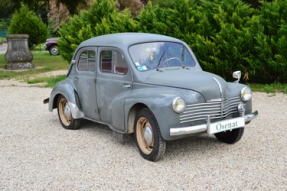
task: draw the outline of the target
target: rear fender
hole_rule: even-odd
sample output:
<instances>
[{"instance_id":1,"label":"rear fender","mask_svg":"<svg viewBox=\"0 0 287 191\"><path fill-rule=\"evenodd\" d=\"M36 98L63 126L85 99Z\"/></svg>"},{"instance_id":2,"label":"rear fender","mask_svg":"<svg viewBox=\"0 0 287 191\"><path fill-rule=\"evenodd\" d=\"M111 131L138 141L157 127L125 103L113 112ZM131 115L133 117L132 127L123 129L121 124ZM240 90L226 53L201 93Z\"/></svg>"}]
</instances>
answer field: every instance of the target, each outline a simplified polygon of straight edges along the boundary
<instances>
[{"instance_id":1,"label":"rear fender","mask_svg":"<svg viewBox=\"0 0 287 191\"><path fill-rule=\"evenodd\" d=\"M57 108L57 104L58 98L61 94L62 95L66 98L69 103L70 108L74 119L82 118L84 115L84 113L82 111L80 101L78 97L77 93L74 88L69 79L65 79L57 84L52 91L50 96L49 103L49 111L52 112L53 110L53 109Z\"/></svg>"}]
</instances>

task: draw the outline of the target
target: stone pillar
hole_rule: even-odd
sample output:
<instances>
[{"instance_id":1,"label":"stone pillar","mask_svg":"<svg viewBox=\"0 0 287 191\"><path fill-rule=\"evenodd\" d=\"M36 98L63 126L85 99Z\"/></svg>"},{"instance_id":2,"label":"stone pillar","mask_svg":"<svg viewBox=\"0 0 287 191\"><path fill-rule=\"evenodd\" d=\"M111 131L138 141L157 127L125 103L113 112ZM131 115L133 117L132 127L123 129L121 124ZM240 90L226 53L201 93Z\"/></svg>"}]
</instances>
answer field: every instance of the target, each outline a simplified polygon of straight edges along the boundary
<instances>
[{"instance_id":1,"label":"stone pillar","mask_svg":"<svg viewBox=\"0 0 287 191\"><path fill-rule=\"evenodd\" d=\"M33 63L31 62L33 59L33 55L28 46L28 41L29 35L23 34L17 34L15 35L7 35L6 38L8 42L7 51L5 55L5 58L7 62L5 66L5 69L11 70L30 69L35 67Z\"/></svg>"}]
</instances>

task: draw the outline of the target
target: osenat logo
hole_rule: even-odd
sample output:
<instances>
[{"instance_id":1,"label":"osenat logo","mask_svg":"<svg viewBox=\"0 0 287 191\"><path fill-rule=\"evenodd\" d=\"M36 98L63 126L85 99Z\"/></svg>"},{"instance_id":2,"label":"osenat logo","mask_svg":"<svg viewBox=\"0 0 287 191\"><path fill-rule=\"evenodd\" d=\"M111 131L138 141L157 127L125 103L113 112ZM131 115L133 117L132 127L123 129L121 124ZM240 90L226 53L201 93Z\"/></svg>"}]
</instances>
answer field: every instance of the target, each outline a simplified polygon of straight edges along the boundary
<instances>
[{"instance_id":1,"label":"osenat logo","mask_svg":"<svg viewBox=\"0 0 287 191\"><path fill-rule=\"evenodd\" d=\"M216 128L218 131L221 130L229 129L239 126L237 124L237 120L236 122L230 123L225 124L225 126L223 123L223 125L220 123L219 122L216 126Z\"/></svg>"}]
</instances>

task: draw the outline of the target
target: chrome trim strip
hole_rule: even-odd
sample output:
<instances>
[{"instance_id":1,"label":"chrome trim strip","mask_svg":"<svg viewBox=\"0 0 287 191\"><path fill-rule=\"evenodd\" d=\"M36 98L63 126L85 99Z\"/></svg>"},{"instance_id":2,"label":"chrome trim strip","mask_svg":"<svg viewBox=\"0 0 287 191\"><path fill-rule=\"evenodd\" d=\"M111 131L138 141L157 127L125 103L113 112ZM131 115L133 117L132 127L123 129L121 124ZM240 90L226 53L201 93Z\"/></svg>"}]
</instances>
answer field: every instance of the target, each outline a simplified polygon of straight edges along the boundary
<instances>
[{"instance_id":1,"label":"chrome trim strip","mask_svg":"<svg viewBox=\"0 0 287 191\"><path fill-rule=\"evenodd\" d=\"M69 104L72 115L72 116L74 119L78 119L84 117L84 115L82 111L80 111L77 105L73 103L69 102L67 103Z\"/></svg>"},{"instance_id":2,"label":"chrome trim strip","mask_svg":"<svg viewBox=\"0 0 287 191\"><path fill-rule=\"evenodd\" d=\"M208 123L195 126L182 127L178 128L170 128L170 136L188 135L189 134L199 133L201 132L203 133L207 131L210 124L210 116L207 116L207 122ZM250 121L254 119L258 116L258 112L256 109L256 111L250 114L244 116L245 122L245 123Z\"/></svg>"},{"instance_id":3,"label":"chrome trim strip","mask_svg":"<svg viewBox=\"0 0 287 191\"><path fill-rule=\"evenodd\" d=\"M212 112L202 112L195 115L187 116L180 116L180 120L190 119L193 118L197 118L202 116L206 116L204 117L208 116L205 114L210 114L212 116L223 116L221 115L222 113L224 117L227 114L233 113L237 112L237 109L230 109L223 112L224 113ZM213 117L212 118L213 120Z\"/></svg>"},{"instance_id":4,"label":"chrome trim strip","mask_svg":"<svg viewBox=\"0 0 287 191\"><path fill-rule=\"evenodd\" d=\"M222 88L218 80L214 77L213 76L214 81L218 84L220 91L220 96L222 100L223 98L223 93Z\"/></svg>"},{"instance_id":5,"label":"chrome trim strip","mask_svg":"<svg viewBox=\"0 0 287 191\"><path fill-rule=\"evenodd\" d=\"M170 136L172 136L183 135L196 133L203 132L207 131L207 125L205 124L201 125L187 127L179 128L170 128Z\"/></svg>"},{"instance_id":6,"label":"chrome trim strip","mask_svg":"<svg viewBox=\"0 0 287 191\"><path fill-rule=\"evenodd\" d=\"M236 111L232 111L228 113L227 113L222 116L220 115L222 114L218 114L217 116L212 116L211 119L217 119L224 118L233 113L236 113ZM199 116L195 118L184 120L185 121L180 121L180 123L183 123L196 121L204 119L206 119L206 117L202 118L197 118L199 117L203 117L201 116Z\"/></svg>"}]
</instances>

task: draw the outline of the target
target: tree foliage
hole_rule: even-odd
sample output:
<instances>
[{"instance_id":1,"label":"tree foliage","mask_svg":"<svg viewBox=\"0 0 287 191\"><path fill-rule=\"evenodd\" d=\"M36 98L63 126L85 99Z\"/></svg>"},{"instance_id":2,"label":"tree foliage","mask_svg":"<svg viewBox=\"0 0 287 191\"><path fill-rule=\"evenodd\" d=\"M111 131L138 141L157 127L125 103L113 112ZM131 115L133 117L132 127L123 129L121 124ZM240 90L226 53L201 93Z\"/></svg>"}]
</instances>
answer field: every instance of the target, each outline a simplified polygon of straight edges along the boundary
<instances>
[{"instance_id":1,"label":"tree foliage","mask_svg":"<svg viewBox=\"0 0 287 191\"><path fill-rule=\"evenodd\" d=\"M58 7L62 4L67 7L68 10L71 15L77 14L78 12L78 7L82 5L86 5L87 4L87 0L11 0L11 1L14 5L16 10L18 10L20 9L22 4L28 6L29 10L34 10L34 12L37 12L39 7L38 8L39 4L37 3L43 3L48 6L49 6L50 1L54 1Z\"/></svg>"},{"instance_id":2,"label":"tree foliage","mask_svg":"<svg viewBox=\"0 0 287 191\"><path fill-rule=\"evenodd\" d=\"M43 42L46 40L47 34L47 29L46 25L42 22L41 18L36 16L36 15L33 11L29 11L28 7L23 5L22 6L19 11L15 12L12 19L8 30L10 35L11 34L27 34L29 35L29 39L28 43L31 48L33 44L37 44L39 41Z\"/></svg>"},{"instance_id":3,"label":"tree foliage","mask_svg":"<svg viewBox=\"0 0 287 191\"><path fill-rule=\"evenodd\" d=\"M0 30L4 30L8 28L9 25L12 18L12 16L14 12L14 8L13 3L9 0L0 0Z\"/></svg>"},{"instance_id":4,"label":"tree foliage","mask_svg":"<svg viewBox=\"0 0 287 191\"><path fill-rule=\"evenodd\" d=\"M146 6L141 11L137 17L133 18L128 10L121 12L115 9L116 1L104 0L95 0L90 10L84 12L78 16L74 16L69 23L65 23L60 31L62 37L60 41L60 46L62 50L62 55L69 63L77 46L83 41L89 38L100 35L118 32L141 32L161 34L170 36L181 39L191 47L204 70L223 76L226 79L231 80L232 72L238 70L242 70L244 81L260 82L287 81L287 0L262 1L252 0L232 0L215 0L211 1L207 0L190 0L166 1L156 0L152 2L142 1Z\"/></svg>"},{"instance_id":5,"label":"tree foliage","mask_svg":"<svg viewBox=\"0 0 287 191\"><path fill-rule=\"evenodd\" d=\"M261 71L257 73L257 79L265 80L266 78L270 81L287 81L287 73L286 75L287 67L287 0L276 0L272 2L262 2L261 10L256 10L256 15L258 15L260 19L260 22L263 26L264 30L258 33L255 37L255 43L254 45L255 49L255 53L249 61L249 63L257 67L255 71ZM267 77L262 79L262 76Z\"/></svg>"},{"instance_id":6,"label":"tree foliage","mask_svg":"<svg viewBox=\"0 0 287 191\"><path fill-rule=\"evenodd\" d=\"M137 31L137 21L133 20L131 16L130 11L126 9L122 12L118 12L116 8L116 1L104 0L95 0L91 5L90 10L85 10L80 13L80 15L76 15L70 19L69 23L63 23L62 29L59 29L59 34L61 35L61 39L58 42L61 51L61 55L66 61L70 62L73 55L78 45L85 40L96 36L113 33L126 32L132 32Z\"/></svg>"}]
</instances>

